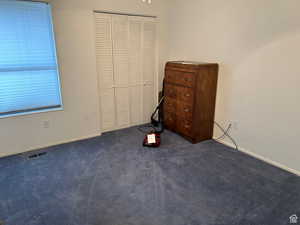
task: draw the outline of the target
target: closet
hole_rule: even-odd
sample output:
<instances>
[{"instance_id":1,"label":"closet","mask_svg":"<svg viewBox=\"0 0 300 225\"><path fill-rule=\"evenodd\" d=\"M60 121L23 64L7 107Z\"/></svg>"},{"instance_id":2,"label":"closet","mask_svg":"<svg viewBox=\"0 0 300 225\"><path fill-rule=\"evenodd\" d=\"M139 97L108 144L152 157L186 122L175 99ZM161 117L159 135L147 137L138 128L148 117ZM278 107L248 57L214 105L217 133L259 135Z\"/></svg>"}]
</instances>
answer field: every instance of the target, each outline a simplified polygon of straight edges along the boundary
<instances>
[{"instance_id":1,"label":"closet","mask_svg":"<svg viewBox=\"0 0 300 225\"><path fill-rule=\"evenodd\" d=\"M95 13L95 29L96 53L98 80L101 122L102 132L109 131L149 122L151 114L157 102L157 73L156 62L157 58L156 37L156 25L155 18L121 15L102 13Z\"/></svg>"}]
</instances>

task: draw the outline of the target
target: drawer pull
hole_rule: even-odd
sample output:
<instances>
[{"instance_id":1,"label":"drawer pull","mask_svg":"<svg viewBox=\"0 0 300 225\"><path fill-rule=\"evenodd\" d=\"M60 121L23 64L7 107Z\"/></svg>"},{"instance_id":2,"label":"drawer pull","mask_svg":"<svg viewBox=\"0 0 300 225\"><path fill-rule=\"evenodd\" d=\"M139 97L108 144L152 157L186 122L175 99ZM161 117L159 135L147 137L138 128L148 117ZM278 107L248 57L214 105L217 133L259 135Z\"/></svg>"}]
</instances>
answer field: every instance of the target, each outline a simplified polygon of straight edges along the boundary
<instances>
[{"instance_id":1,"label":"drawer pull","mask_svg":"<svg viewBox=\"0 0 300 225\"><path fill-rule=\"evenodd\" d=\"M190 112L190 109L186 108L185 107L184 112Z\"/></svg>"},{"instance_id":2,"label":"drawer pull","mask_svg":"<svg viewBox=\"0 0 300 225\"><path fill-rule=\"evenodd\" d=\"M185 94L185 97L190 97L192 95L188 94Z\"/></svg>"},{"instance_id":3,"label":"drawer pull","mask_svg":"<svg viewBox=\"0 0 300 225\"><path fill-rule=\"evenodd\" d=\"M190 128L190 125L186 125L188 124L184 125L184 128Z\"/></svg>"}]
</instances>

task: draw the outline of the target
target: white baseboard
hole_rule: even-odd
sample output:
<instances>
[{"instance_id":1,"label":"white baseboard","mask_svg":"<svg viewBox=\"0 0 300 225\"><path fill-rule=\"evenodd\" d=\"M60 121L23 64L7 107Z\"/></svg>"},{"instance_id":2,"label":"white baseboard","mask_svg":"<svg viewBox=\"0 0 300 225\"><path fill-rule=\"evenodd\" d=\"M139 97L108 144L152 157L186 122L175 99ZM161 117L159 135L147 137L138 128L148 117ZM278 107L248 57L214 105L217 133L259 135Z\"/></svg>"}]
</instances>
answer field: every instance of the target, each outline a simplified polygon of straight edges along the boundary
<instances>
[{"instance_id":1,"label":"white baseboard","mask_svg":"<svg viewBox=\"0 0 300 225\"><path fill-rule=\"evenodd\" d=\"M300 171L290 168L280 163L274 161L270 159L269 159L257 154L243 148L240 148L239 146L239 151L240 151L246 154L263 161L274 166L289 172L295 174L295 175L300 176ZM236 147L232 144L226 141L222 140L216 140L216 139L214 140L220 143L230 147L234 148Z\"/></svg>"}]
</instances>

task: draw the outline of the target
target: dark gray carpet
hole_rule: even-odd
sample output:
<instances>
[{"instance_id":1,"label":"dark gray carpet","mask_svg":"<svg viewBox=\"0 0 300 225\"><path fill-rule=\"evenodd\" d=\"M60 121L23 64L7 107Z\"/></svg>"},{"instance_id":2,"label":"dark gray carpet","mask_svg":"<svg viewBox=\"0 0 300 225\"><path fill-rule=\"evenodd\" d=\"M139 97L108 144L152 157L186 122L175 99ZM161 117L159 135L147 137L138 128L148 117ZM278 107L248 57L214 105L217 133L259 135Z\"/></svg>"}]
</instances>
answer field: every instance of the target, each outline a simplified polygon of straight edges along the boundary
<instances>
[{"instance_id":1,"label":"dark gray carpet","mask_svg":"<svg viewBox=\"0 0 300 225\"><path fill-rule=\"evenodd\" d=\"M266 225L289 224L289 216L296 214L300 217L300 178L213 141L208 141L195 145L189 143L177 135L167 131L163 135L163 142L160 149L148 149L141 146L143 136L135 127L119 131L107 133L97 138L51 147L33 153L48 151L46 155L28 160L29 153L0 159L0 220L4 220L6 225Z\"/></svg>"}]
</instances>

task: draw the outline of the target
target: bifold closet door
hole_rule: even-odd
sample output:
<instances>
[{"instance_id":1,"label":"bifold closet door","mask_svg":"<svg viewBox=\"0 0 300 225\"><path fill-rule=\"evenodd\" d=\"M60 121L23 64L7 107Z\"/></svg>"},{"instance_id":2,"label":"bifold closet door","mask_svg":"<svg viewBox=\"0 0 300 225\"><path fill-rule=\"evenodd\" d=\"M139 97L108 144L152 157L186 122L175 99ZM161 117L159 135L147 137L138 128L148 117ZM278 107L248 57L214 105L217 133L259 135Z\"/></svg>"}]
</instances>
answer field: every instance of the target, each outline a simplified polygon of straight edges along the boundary
<instances>
[{"instance_id":1,"label":"bifold closet door","mask_svg":"<svg viewBox=\"0 0 300 225\"><path fill-rule=\"evenodd\" d=\"M157 96L155 84L156 78L156 26L154 20L148 18L118 15L95 13L96 25L96 45L97 65L100 99L101 103L100 106L102 131L108 131L145 123L150 121L151 114L154 109Z\"/></svg>"},{"instance_id":2,"label":"bifold closet door","mask_svg":"<svg viewBox=\"0 0 300 225\"><path fill-rule=\"evenodd\" d=\"M141 22L139 17L129 17L129 45L130 49L129 54L129 75L130 97L130 117L132 125L137 125L143 123L143 119L142 115L143 111L142 102L142 96L143 92L142 87L143 87L142 82L143 82L142 75L142 27L143 23Z\"/></svg>"},{"instance_id":3,"label":"bifold closet door","mask_svg":"<svg viewBox=\"0 0 300 225\"><path fill-rule=\"evenodd\" d=\"M130 103L129 72L129 29L128 16L116 15L112 15L112 25L113 47L113 55L115 92L116 114L116 128L121 128L130 126Z\"/></svg>"},{"instance_id":4,"label":"bifold closet door","mask_svg":"<svg viewBox=\"0 0 300 225\"><path fill-rule=\"evenodd\" d=\"M156 24L152 18L148 18L143 21L142 35L143 33L142 48L143 55L142 57L143 61L142 63L143 73L142 77L143 81L143 95L142 93L143 98L142 103L143 101L143 120L146 124L149 120L157 102L156 86L155 85L156 79L155 73L156 75Z\"/></svg>"},{"instance_id":5,"label":"bifold closet door","mask_svg":"<svg viewBox=\"0 0 300 225\"><path fill-rule=\"evenodd\" d=\"M110 15L100 14L95 13L95 28L96 36L95 34L96 48L96 54L97 66L99 89L100 102L101 124L103 131L112 130L116 125L116 116L115 99L114 76L113 60L112 25L112 18Z\"/></svg>"}]
</instances>

